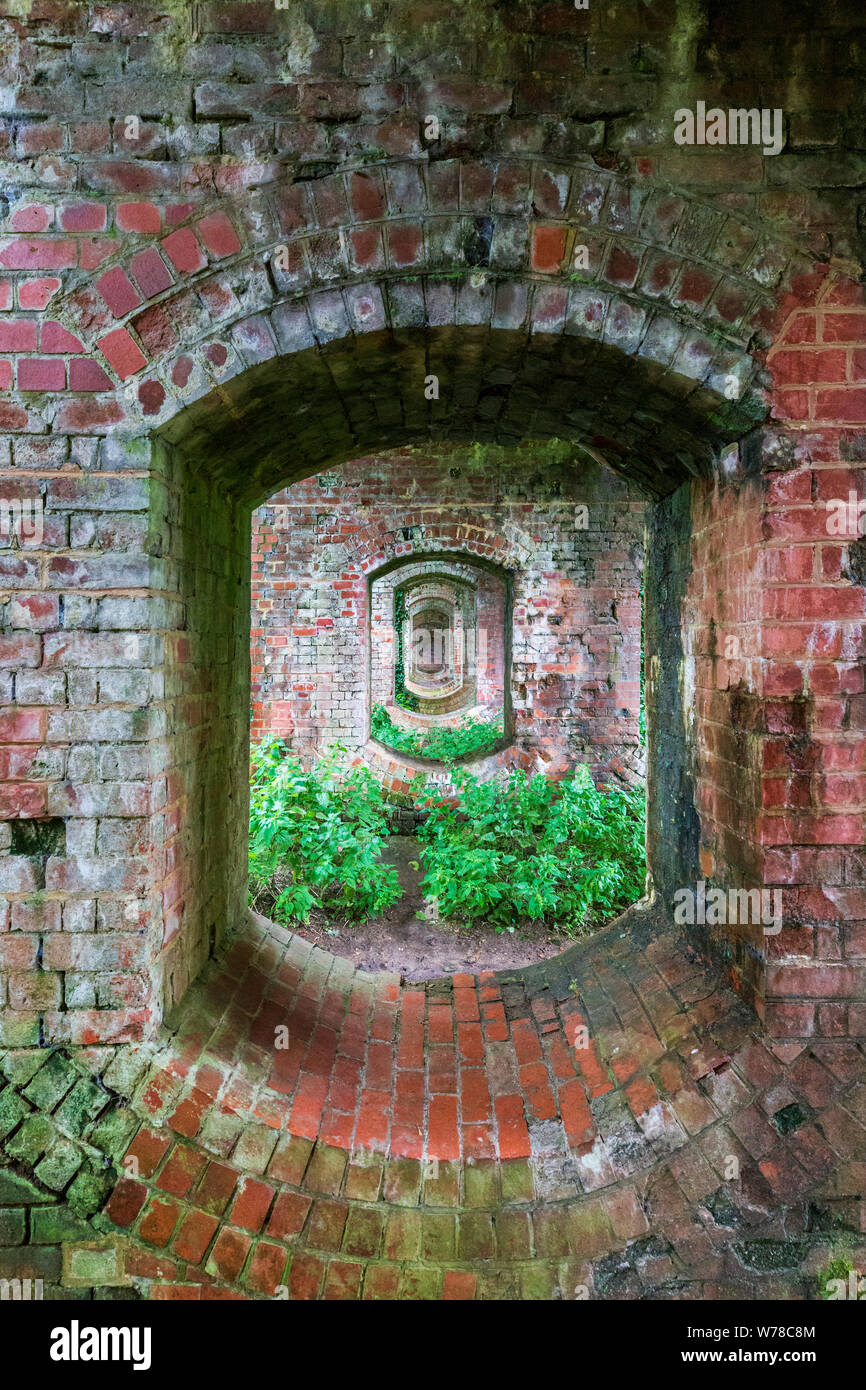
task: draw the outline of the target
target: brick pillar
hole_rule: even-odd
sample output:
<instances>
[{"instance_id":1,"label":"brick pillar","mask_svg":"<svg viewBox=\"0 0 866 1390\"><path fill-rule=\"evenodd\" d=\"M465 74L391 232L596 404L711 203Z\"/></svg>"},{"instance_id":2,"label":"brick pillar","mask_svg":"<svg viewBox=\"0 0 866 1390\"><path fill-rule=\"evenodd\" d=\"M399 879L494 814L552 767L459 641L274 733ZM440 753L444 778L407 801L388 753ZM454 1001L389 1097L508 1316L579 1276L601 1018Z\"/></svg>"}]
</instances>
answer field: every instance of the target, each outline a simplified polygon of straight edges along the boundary
<instances>
[{"instance_id":1,"label":"brick pillar","mask_svg":"<svg viewBox=\"0 0 866 1390\"><path fill-rule=\"evenodd\" d=\"M866 301L860 284L819 267L814 275L800 279L783 307L781 328L769 359L778 411L787 424L773 441L764 531L762 645L770 669L766 691L771 713L763 733L760 773L762 810L758 826L765 880L784 886L785 930L769 941L766 1021L775 1036L866 1037L866 851L864 847L864 805L866 801L866 694L863 689L866 636L866 499Z\"/></svg>"},{"instance_id":2,"label":"brick pillar","mask_svg":"<svg viewBox=\"0 0 866 1390\"><path fill-rule=\"evenodd\" d=\"M16 477L45 497L42 534L30 555L26 545L0 553L6 599L3 647L10 705L0 716L3 811L0 846L0 963L9 974L0 1037L7 1046L65 1039L78 1043L138 1039L158 1015L162 861L165 819L167 722L163 673L174 661L167 631L175 620L164 594L174 583L156 520L166 509L162 480L148 472L148 451L107 438L15 439ZM89 474L39 473L60 465L68 447L76 455L85 452L95 471Z\"/></svg>"}]
</instances>

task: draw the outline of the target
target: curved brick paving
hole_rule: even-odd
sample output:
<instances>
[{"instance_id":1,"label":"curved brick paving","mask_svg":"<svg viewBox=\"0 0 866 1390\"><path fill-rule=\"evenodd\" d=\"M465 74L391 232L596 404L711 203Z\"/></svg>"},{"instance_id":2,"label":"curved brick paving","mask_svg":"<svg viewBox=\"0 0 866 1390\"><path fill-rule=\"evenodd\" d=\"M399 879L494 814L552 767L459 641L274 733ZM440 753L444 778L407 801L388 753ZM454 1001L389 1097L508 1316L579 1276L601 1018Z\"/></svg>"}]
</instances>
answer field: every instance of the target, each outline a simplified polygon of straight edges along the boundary
<instances>
[{"instance_id":1,"label":"curved brick paving","mask_svg":"<svg viewBox=\"0 0 866 1390\"><path fill-rule=\"evenodd\" d=\"M367 975L261 919L250 920L190 994L156 1047L7 1053L0 1111L8 1167L0 1177L0 1217L20 1203L30 1244L19 1251L19 1271L46 1276L54 1296L107 1296L163 1298L414 1298L809 1297L833 1247L866 1254L859 1219L866 1147L866 1058L860 1045L846 1040L795 1044L763 1043L754 1017L652 914L634 911L557 959L511 974L459 975L410 989L393 976ZM739 1180L729 1180L731 1158L739 1160Z\"/></svg>"}]
</instances>

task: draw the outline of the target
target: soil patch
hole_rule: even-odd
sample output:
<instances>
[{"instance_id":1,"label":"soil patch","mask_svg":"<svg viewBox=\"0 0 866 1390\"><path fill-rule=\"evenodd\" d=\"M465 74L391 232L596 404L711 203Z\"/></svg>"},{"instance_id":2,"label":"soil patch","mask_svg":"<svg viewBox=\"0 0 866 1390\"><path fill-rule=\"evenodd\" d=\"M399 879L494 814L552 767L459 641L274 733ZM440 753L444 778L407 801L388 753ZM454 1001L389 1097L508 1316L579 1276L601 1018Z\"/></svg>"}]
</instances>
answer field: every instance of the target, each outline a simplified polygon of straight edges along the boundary
<instances>
[{"instance_id":1,"label":"soil patch","mask_svg":"<svg viewBox=\"0 0 866 1390\"><path fill-rule=\"evenodd\" d=\"M404 896L387 913L358 923L317 911L299 934L320 947L348 960L361 970L396 972L411 983L459 972L476 973L486 969L499 971L522 967L559 954L574 940L538 923L521 925L513 934L482 922L467 928L432 918L420 888L423 872L412 868L411 861L418 862L419 843L413 836L395 835L390 838L382 859L397 867Z\"/></svg>"}]
</instances>

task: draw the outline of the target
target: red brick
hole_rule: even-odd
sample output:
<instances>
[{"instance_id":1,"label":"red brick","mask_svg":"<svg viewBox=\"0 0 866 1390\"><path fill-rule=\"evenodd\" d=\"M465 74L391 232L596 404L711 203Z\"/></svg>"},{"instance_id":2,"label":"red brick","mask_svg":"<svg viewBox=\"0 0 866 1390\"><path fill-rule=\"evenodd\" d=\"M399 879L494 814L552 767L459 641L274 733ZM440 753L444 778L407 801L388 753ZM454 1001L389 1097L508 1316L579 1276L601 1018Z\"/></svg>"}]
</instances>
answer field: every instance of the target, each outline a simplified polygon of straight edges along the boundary
<instances>
[{"instance_id":1,"label":"red brick","mask_svg":"<svg viewBox=\"0 0 866 1390\"><path fill-rule=\"evenodd\" d=\"M203 1156L185 1145L179 1144L174 1148L157 1181L158 1187L174 1196L182 1198L186 1196L205 1163Z\"/></svg>"},{"instance_id":2,"label":"red brick","mask_svg":"<svg viewBox=\"0 0 866 1390\"><path fill-rule=\"evenodd\" d=\"M112 390L114 385L101 366L95 360L88 358L72 358L69 364L69 389L74 391L91 392Z\"/></svg>"},{"instance_id":3,"label":"red brick","mask_svg":"<svg viewBox=\"0 0 866 1390\"><path fill-rule=\"evenodd\" d=\"M477 1275L469 1272L462 1272L454 1270L445 1271L442 1299L449 1301L471 1301L475 1299L477 1280Z\"/></svg>"},{"instance_id":4,"label":"red brick","mask_svg":"<svg viewBox=\"0 0 866 1390\"><path fill-rule=\"evenodd\" d=\"M146 234L160 233L161 229L161 217L159 208L155 204L148 202L130 202L117 204L116 217L117 225L120 230Z\"/></svg>"},{"instance_id":5,"label":"red brick","mask_svg":"<svg viewBox=\"0 0 866 1390\"><path fill-rule=\"evenodd\" d=\"M206 265L206 260L192 230L188 228L181 228L162 239L161 245L167 256L178 272L182 274L193 273Z\"/></svg>"},{"instance_id":6,"label":"red brick","mask_svg":"<svg viewBox=\"0 0 866 1390\"><path fill-rule=\"evenodd\" d=\"M228 1283L234 1282L238 1276L249 1252L252 1242L250 1237L238 1231L225 1227L219 1233L208 1261L206 1268Z\"/></svg>"},{"instance_id":7,"label":"red brick","mask_svg":"<svg viewBox=\"0 0 866 1390\"><path fill-rule=\"evenodd\" d=\"M47 238L33 239L21 238L7 244L0 254L0 264L11 270L56 269L68 268L76 265L77 257L75 241Z\"/></svg>"},{"instance_id":8,"label":"red brick","mask_svg":"<svg viewBox=\"0 0 866 1390\"><path fill-rule=\"evenodd\" d=\"M169 288L174 280L160 255L155 248L147 248L134 255L130 262L130 270L144 298L148 299Z\"/></svg>"},{"instance_id":9,"label":"red brick","mask_svg":"<svg viewBox=\"0 0 866 1390\"><path fill-rule=\"evenodd\" d=\"M20 281L18 287L18 295L19 307L23 310L40 310L45 308L52 296L60 288L61 282L57 277L42 277L34 280Z\"/></svg>"},{"instance_id":10,"label":"red brick","mask_svg":"<svg viewBox=\"0 0 866 1390\"><path fill-rule=\"evenodd\" d=\"M866 421L866 388L860 389L849 387L842 387L837 389L826 389L817 391L815 412L817 419L836 420L861 423Z\"/></svg>"},{"instance_id":11,"label":"red brick","mask_svg":"<svg viewBox=\"0 0 866 1390\"><path fill-rule=\"evenodd\" d=\"M321 1288L325 1272L325 1262L316 1256L300 1253L292 1257L289 1279L289 1285L292 1301L307 1301L316 1299Z\"/></svg>"},{"instance_id":12,"label":"red brick","mask_svg":"<svg viewBox=\"0 0 866 1390\"><path fill-rule=\"evenodd\" d=\"M502 1159L528 1157L530 1153L529 1133L523 1114L523 1103L520 1095L497 1096L494 1105L498 1128L499 1144L499 1154Z\"/></svg>"},{"instance_id":13,"label":"red brick","mask_svg":"<svg viewBox=\"0 0 866 1390\"><path fill-rule=\"evenodd\" d=\"M329 1262L323 1297L324 1301L345 1300L356 1300L359 1296L364 1268L361 1264L339 1260L333 1260Z\"/></svg>"},{"instance_id":14,"label":"red brick","mask_svg":"<svg viewBox=\"0 0 866 1390\"><path fill-rule=\"evenodd\" d=\"M17 375L18 386L21 391L54 391L66 389L66 367L63 360L57 357L44 359L32 358L19 359Z\"/></svg>"},{"instance_id":15,"label":"red brick","mask_svg":"<svg viewBox=\"0 0 866 1390\"><path fill-rule=\"evenodd\" d=\"M43 742L45 737L47 714L46 709L22 709L0 709L0 742L14 743Z\"/></svg>"},{"instance_id":16,"label":"red brick","mask_svg":"<svg viewBox=\"0 0 866 1390\"><path fill-rule=\"evenodd\" d=\"M17 209L12 213L10 221L13 230L25 232L40 232L46 230L53 220L53 209L40 204L30 204Z\"/></svg>"},{"instance_id":17,"label":"red brick","mask_svg":"<svg viewBox=\"0 0 866 1390\"><path fill-rule=\"evenodd\" d=\"M605 271L605 277L610 283L628 288L634 285L638 273L639 261L635 255L624 248L615 245L611 250L608 256Z\"/></svg>"},{"instance_id":18,"label":"red brick","mask_svg":"<svg viewBox=\"0 0 866 1390\"><path fill-rule=\"evenodd\" d=\"M566 237L566 227L542 224L535 227L533 235L531 264L534 270L543 273L555 273L559 271L565 253Z\"/></svg>"},{"instance_id":19,"label":"red brick","mask_svg":"<svg viewBox=\"0 0 866 1390\"><path fill-rule=\"evenodd\" d=\"M255 1291L267 1297L274 1297L278 1287L284 1286L284 1276L289 1254L284 1247L264 1241L258 1241L250 1261L245 1277L245 1283Z\"/></svg>"},{"instance_id":20,"label":"red brick","mask_svg":"<svg viewBox=\"0 0 866 1390\"><path fill-rule=\"evenodd\" d=\"M389 223L387 227L388 246L391 264L395 269L420 264L423 260L423 234L420 224L408 223Z\"/></svg>"},{"instance_id":21,"label":"red brick","mask_svg":"<svg viewBox=\"0 0 866 1390\"><path fill-rule=\"evenodd\" d=\"M822 338L824 342L831 342L866 343L866 309L858 312L836 312L824 314Z\"/></svg>"},{"instance_id":22,"label":"red brick","mask_svg":"<svg viewBox=\"0 0 866 1390\"><path fill-rule=\"evenodd\" d=\"M234 227L225 213L219 212L208 215L195 223L199 237L209 252L218 260L234 254L240 250L240 242Z\"/></svg>"},{"instance_id":23,"label":"red brick","mask_svg":"<svg viewBox=\"0 0 866 1390\"><path fill-rule=\"evenodd\" d=\"M132 1158L135 1162L137 1175L146 1178L152 1177L171 1144L171 1137L143 1126L138 1132L127 1151L125 1159Z\"/></svg>"},{"instance_id":24,"label":"red brick","mask_svg":"<svg viewBox=\"0 0 866 1390\"><path fill-rule=\"evenodd\" d=\"M239 1177L237 1170L217 1162L210 1162L201 1179L195 1197L196 1203L208 1212L219 1216L223 1214L234 1191Z\"/></svg>"},{"instance_id":25,"label":"red brick","mask_svg":"<svg viewBox=\"0 0 866 1390\"><path fill-rule=\"evenodd\" d=\"M132 319L132 325L149 355L154 359L171 350L178 343L178 335L162 305L154 305Z\"/></svg>"},{"instance_id":26,"label":"red brick","mask_svg":"<svg viewBox=\"0 0 866 1390\"><path fill-rule=\"evenodd\" d=\"M95 286L111 311L115 318L122 318L140 305L141 299L123 269L115 266L96 280Z\"/></svg>"},{"instance_id":27,"label":"red brick","mask_svg":"<svg viewBox=\"0 0 866 1390\"><path fill-rule=\"evenodd\" d=\"M84 202L70 205L63 208L61 214L61 224L66 231L103 231L107 224L107 216L105 204L90 202Z\"/></svg>"},{"instance_id":28,"label":"red brick","mask_svg":"<svg viewBox=\"0 0 866 1390\"><path fill-rule=\"evenodd\" d=\"M22 352L35 351L37 343L37 322L33 320L0 320L0 351Z\"/></svg>"},{"instance_id":29,"label":"red brick","mask_svg":"<svg viewBox=\"0 0 866 1390\"><path fill-rule=\"evenodd\" d=\"M49 320L43 322L41 326L40 347L42 352L48 354L58 353L71 354L84 352L83 345L78 337L71 333L56 321Z\"/></svg>"},{"instance_id":30,"label":"red brick","mask_svg":"<svg viewBox=\"0 0 866 1390\"><path fill-rule=\"evenodd\" d=\"M261 1230L274 1195L274 1189L267 1184L251 1178L244 1178L231 1211L230 1217L234 1225L255 1233Z\"/></svg>"},{"instance_id":31,"label":"red brick","mask_svg":"<svg viewBox=\"0 0 866 1390\"><path fill-rule=\"evenodd\" d=\"M138 1227L141 1238L158 1247L162 1247L167 1244L176 1225L180 1212L178 1203L155 1199L150 1204Z\"/></svg>"},{"instance_id":32,"label":"red brick","mask_svg":"<svg viewBox=\"0 0 866 1390\"><path fill-rule=\"evenodd\" d=\"M116 1185L106 1206L105 1213L116 1226L125 1227L132 1225L148 1197L148 1189L141 1183L123 1178Z\"/></svg>"},{"instance_id":33,"label":"red brick","mask_svg":"<svg viewBox=\"0 0 866 1390\"><path fill-rule=\"evenodd\" d=\"M53 122L40 122L33 124L23 124L19 127L17 136L19 148L22 155L38 155L62 150L64 139L64 128Z\"/></svg>"},{"instance_id":34,"label":"red brick","mask_svg":"<svg viewBox=\"0 0 866 1390\"><path fill-rule=\"evenodd\" d=\"M312 1204L312 1199L300 1193L281 1192L277 1197L267 1225L267 1233L281 1240L290 1238L300 1233Z\"/></svg>"},{"instance_id":35,"label":"red brick","mask_svg":"<svg viewBox=\"0 0 866 1390\"><path fill-rule=\"evenodd\" d=\"M98 340L98 347L123 381L146 365L146 359L126 329L118 328Z\"/></svg>"},{"instance_id":36,"label":"red brick","mask_svg":"<svg viewBox=\"0 0 866 1390\"><path fill-rule=\"evenodd\" d=\"M358 171L352 174L350 180L350 199L354 216L359 221L375 220L381 218L385 211L385 198L381 174L377 171Z\"/></svg>"},{"instance_id":37,"label":"red brick","mask_svg":"<svg viewBox=\"0 0 866 1390\"><path fill-rule=\"evenodd\" d=\"M360 228L352 228L347 237L354 266L360 270L371 270L382 269L385 264L385 256L382 241L382 235L379 227L374 225Z\"/></svg>"},{"instance_id":38,"label":"red brick","mask_svg":"<svg viewBox=\"0 0 866 1390\"><path fill-rule=\"evenodd\" d=\"M770 360L774 379L786 386L807 385L820 382L844 382L846 374L846 354L844 350L834 349L806 349L797 351L781 351Z\"/></svg>"}]
</instances>

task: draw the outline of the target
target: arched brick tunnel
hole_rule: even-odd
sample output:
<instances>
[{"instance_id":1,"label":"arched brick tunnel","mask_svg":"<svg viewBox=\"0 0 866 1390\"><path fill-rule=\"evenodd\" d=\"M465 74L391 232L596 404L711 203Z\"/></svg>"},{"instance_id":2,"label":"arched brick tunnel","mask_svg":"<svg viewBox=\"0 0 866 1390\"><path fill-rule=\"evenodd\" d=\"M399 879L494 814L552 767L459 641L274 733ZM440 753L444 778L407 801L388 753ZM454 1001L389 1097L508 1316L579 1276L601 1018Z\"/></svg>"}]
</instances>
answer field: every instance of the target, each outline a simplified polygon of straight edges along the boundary
<instances>
[{"instance_id":1,"label":"arched brick tunnel","mask_svg":"<svg viewBox=\"0 0 866 1390\"><path fill-rule=\"evenodd\" d=\"M611 21L558 3L494 7L480 2L417 19L410 6L205 4L189 9L34 3L4 20L21 76L17 113L2 129L27 174L9 207L0 259L5 501L38 499L41 532L0 550L3 634L0 1089L2 1275L146 1297L424 1298L808 1297L834 1228L858 1252L864 1156L863 579L856 511L862 487L864 311L855 198L861 160L843 112L863 99L844 75L832 93L787 11L769 70L765 36L752 53L742 6L639 7ZM411 985L361 972L246 911L251 511L285 487L344 464L480 445L529 459L542 480L567 449L572 477L640 500L644 509L649 898L602 932L542 967ZM785 152L675 145L673 112L740 79L745 54L762 75L761 101L785 109ZM459 550L492 567L518 569L532 538L419 512L409 540L385 513L354 540L359 589L397 557ZM782 893L781 929L677 925L671 908L678 888L702 882ZM861 18L835 5L836 63L850 62ZM76 59L58 82L57 42Z\"/></svg>"}]
</instances>

